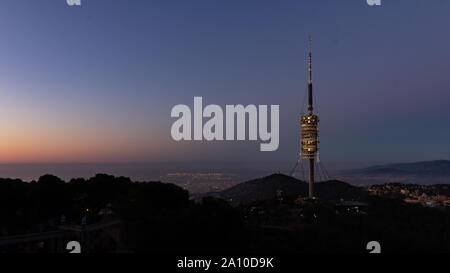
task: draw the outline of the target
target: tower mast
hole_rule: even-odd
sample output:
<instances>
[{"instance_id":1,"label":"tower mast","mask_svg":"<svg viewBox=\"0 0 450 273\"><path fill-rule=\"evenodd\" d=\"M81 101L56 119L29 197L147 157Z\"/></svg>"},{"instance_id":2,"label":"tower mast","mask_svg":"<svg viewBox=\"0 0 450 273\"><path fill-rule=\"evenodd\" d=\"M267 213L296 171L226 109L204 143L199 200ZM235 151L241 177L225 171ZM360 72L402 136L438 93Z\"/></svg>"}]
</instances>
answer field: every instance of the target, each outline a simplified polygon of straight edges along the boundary
<instances>
[{"instance_id":1,"label":"tower mast","mask_svg":"<svg viewBox=\"0 0 450 273\"><path fill-rule=\"evenodd\" d=\"M308 39L309 52L308 57L308 70L309 74L308 85L308 115L303 115L301 118L302 140L301 141L301 153L303 158L308 160L308 167L309 172L308 176L309 192L309 199L314 197L313 187L314 181L314 166L315 158L317 154L318 150L318 124L319 120L317 115L314 115L313 110L313 97L312 90L313 92L312 81L312 64L311 41L311 36L309 36Z\"/></svg>"},{"instance_id":2,"label":"tower mast","mask_svg":"<svg viewBox=\"0 0 450 273\"><path fill-rule=\"evenodd\" d=\"M312 86L312 59L311 46L311 42L312 40L310 35L308 38L309 57L308 66L309 77L308 80L308 109L309 115L312 115L313 113L313 105Z\"/></svg>"}]
</instances>

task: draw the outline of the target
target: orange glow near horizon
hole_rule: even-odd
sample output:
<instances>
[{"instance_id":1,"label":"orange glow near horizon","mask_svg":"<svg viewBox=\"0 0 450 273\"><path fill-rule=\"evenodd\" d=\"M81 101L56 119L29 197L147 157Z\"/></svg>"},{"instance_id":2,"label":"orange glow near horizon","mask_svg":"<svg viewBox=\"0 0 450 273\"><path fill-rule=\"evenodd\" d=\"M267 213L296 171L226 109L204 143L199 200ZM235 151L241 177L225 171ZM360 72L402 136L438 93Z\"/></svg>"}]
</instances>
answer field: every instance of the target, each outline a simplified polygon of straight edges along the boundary
<instances>
[{"instance_id":1,"label":"orange glow near horizon","mask_svg":"<svg viewBox=\"0 0 450 273\"><path fill-rule=\"evenodd\" d=\"M103 134L93 131L89 133L61 132L54 130L43 129L39 130L15 130L10 130L6 129L0 136L0 163L61 163L84 162L120 162L146 159L153 154L157 154L161 153L162 145L152 145L151 139L146 142L142 141L137 141L133 135L122 135L112 132L104 132ZM159 147L156 150L153 146Z\"/></svg>"},{"instance_id":2,"label":"orange glow near horizon","mask_svg":"<svg viewBox=\"0 0 450 273\"><path fill-rule=\"evenodd\" d=\"M169 148L168 139L160 135L151 134L155 131L161 132L162 130L149 125L150 121L144 120L135 121L123 115L114 116L104 109L97 108L93 105L83 108L83 104L73 105L69 108L64 108L56 102L50 101L40 102L38 97L26 99L24 95L0 96L0 164L17 163L99 163L138 161L152 160L165 153L165 149ZM1 91L12 93L6 88L0 88Z\"/></svg>"}]
</instances>

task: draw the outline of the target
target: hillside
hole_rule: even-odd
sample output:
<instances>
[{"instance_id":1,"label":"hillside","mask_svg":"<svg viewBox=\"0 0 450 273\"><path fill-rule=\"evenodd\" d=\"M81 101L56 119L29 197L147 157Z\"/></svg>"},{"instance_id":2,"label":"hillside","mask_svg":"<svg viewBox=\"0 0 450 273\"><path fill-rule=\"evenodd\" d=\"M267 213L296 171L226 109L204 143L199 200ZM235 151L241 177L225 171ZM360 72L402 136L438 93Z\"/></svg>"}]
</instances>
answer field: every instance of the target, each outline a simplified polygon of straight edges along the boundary
<instances>
[{"instance_id":1,"label":"hillside","mask_svg":"<svg viewBox=\"0 0 450 273\"><path fill-rule=\"evenodd\" d=\"M308 192L308 184L292 177L281 174L275 174L262 178L244 182L218 193L210 194L227 200L232 204L245 203L256 201L276 198L277 191L279 188L282 192L283 196L307 196ZM340 198L349 199L358 199L366 191L362 188L353 186L347 183L335 180L315 183L315 195L321 199L332 200L339 200Z\"/></svg>"}]
</instances>

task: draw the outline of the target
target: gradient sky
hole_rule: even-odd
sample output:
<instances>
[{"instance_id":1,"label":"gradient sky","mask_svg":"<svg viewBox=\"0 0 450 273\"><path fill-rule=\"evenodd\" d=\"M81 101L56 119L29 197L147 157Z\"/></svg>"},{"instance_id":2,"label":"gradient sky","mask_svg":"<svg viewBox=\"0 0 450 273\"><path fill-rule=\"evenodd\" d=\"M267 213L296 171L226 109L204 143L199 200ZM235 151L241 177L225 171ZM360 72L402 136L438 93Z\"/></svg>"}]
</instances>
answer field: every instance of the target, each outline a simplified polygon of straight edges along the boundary
<instances>
[{"instance_id":1,"label":"gradient sky","mask_svg":"<svg viewBox=\"0 0 450 273\"><path fill-rule=\"evenodd\" d=\"M313 36L313 77L320 118L321 157L326 160L373 160L408 161L450 158L450 0L382 0L382 7L369 7L364 0L341 1L257 0L82 0L82 7L69 7L64 0L2 0L0 11L0 163L37 162L128 162L214 160L295 160L299 147L299 114L306 91L307 78L306 61L308 32ZM204 104L280 104L280 149L276 152L259 152L259 142L174 142L170 135L170 109L177 104L193 105L193 96L203 96Z\"/></svg>"}]
</instances>

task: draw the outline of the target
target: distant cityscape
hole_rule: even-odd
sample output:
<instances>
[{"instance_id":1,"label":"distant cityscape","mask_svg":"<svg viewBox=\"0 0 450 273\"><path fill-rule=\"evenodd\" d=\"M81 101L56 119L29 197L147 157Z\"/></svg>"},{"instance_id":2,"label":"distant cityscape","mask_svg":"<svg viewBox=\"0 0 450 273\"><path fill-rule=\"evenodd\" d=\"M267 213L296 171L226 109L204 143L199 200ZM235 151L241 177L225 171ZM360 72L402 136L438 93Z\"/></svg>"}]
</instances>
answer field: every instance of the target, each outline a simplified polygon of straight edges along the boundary
<instances>
[{"instance_id":1,"label":"distant cityscape","mask_svg":"<svg viewBox=\"0 0 450 273\"><path fill-rule=\"evenodd\" d=\"M165 175L160 175L160 180L166 182L175 184L192 193L201 194L211 192L216 192L224 190L238 184L243 177L236 174L230 173L186 173L169 173Z\"/></svg>"},{"instance_id":2,"label":"distant cityscape","mask_svg":"<svg viewBox=\"0 0 450 273\"><path fill-rule=\"evenodd\" d=\"M393 183L395 184L374 185L369 187L368 190L371 195L383 197L401 198L404 202L412 204L420 204L424 206L437 208L441 207L450 207L450 197L449 199L450 187L447 185L427 185L405 184Z\"/></svg>"}]
</instances>

